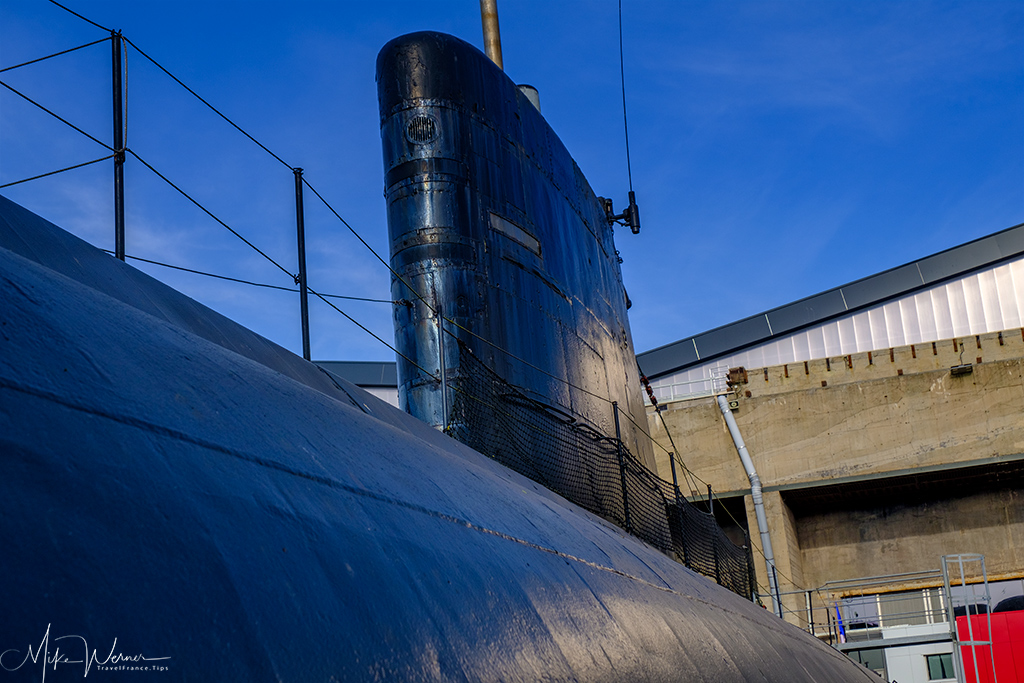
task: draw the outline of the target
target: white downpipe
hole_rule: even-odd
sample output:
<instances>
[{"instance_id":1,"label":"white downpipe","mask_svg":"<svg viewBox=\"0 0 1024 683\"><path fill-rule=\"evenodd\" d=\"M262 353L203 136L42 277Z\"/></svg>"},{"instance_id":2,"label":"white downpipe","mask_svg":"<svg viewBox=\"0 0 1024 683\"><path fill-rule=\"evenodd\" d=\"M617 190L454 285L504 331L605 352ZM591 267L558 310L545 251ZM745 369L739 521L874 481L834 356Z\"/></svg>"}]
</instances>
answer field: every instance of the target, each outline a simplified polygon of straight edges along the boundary
<instances>
[{"instance_id":1,"label":"white downpipe","mask_svg":"<svg viewBox=\"0 0 1024 683\"><path fill-rule=\"evenodd\" d=\"M717 395L717 401L751 485L751 493L765 559L773 611L782 619L783 615L779 595L778 582L773 553L763 501L761 483L726 399L724 395Z\"/></svg>"}]
</instances>

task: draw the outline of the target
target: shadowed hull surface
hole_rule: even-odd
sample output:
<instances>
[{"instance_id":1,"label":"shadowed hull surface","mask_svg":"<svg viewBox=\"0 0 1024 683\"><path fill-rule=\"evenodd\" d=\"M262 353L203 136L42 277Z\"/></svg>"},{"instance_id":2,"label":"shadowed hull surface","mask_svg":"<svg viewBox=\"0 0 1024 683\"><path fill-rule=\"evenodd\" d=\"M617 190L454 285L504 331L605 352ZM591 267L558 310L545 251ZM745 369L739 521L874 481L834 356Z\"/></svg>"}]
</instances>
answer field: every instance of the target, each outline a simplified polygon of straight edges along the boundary
<instances>
[{"instance_id":1,"label":"shadowed hull surface","mask_svg":"<svg viewBox=\"0 0 1024 683\"><path fill-rule=\"evenodd\" d=\"M169 658L163 680L263 681L394 680L515 680L864 681L877 679L835 651L538 486L305 362L0 198L0 484L3 488L0 527L6 589L0 597L0 650L9 669L51 629L50 649L72 650L77 640L52 641L57 636L81 634L103 659L116 637L118 652ZM79 680L83 665L61 664L46 680ZM42 666L30 662L2 678L38 681ZM118 680L152 680L156 673L119 673Z\"/></svg>"}]
</instances>

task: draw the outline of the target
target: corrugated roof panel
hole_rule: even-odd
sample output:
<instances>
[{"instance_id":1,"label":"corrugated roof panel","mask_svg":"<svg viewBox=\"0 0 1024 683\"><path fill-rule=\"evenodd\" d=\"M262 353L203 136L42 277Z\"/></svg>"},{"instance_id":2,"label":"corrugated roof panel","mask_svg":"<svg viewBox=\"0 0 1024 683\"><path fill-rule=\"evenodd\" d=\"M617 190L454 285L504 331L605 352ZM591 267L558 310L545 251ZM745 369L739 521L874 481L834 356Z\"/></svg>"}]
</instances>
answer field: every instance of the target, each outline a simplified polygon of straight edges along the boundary
<instances>
[{"instance_id":1,"label":"corrugated roof panel","mask_svg":"<svg viewBox=\"0 0 1024 683\"><path fill-rule=\"evenodd\" d=\"M849 346L850 336L848 329L834 339L812 329L858 309L864 314L855 319L853 339L856 347L881 348L922 335L929 337L944 338L966 333L961 330L972 328L962 282L952 283L952 290L939 284L960 277L965 279L987 267L995 268L1001 264L1010 266L1009 271L999 270L995 273L998 304L986 298L991 287L980 293L984 301L969 314L976 317L983 309L986 320L992 317L988 311L999 309L998 319L985 323L986 330L1019 326L1024 314L1017 314L1022 298L1018 293L1024 291L1024 265L1019 279L1014 280L1018 262L1012 259L1024 254L1024 223L994 234L913 262L801 300L637 355L649 377L664 377L715 359L720 363L733 363L738 359L775 358L776 350L751 355L744 352L759 344L774 343L781 336L800 335L800 330L807 330L807 338L791 340L778 349L779 359L789 356L787 349L807 348L815 358L837 344L845 349ZM914 322L887 304L930 286L924 299L916 298L917 316ZM691 350L695 342L700 358Z\"/></svg>"},{"instance_id":2,"label":"corrugated roof panel","mask_svg":"<svg viewBox=\"0 0 1024 683\"><path fill-rule=\"evenodd\" d=\"M767 319L763 314L754 317L745 319L724 327L709 331L694 338L697 351L702 359L706 360L731 350L738 345L746 345L770 338L771 334Z\"/></svg>"},{"instance_id":3,"label":"corrugated roof panel","mask_svg":"<svg viewBox=\"0 0 1024 683\"><path fill-rule=\"evenodd\" d=\"M1017 227L994 234L992 238L999 246L1000 252L1006 257L1021 253L1024 253L1024 229Z\"/></svg>"},{"instance_id":4,"label":"corrugated roof panel","mask_svg":"<svg viewBox=\"0 0 1024 683\"><path fill-rule=\"evenodd\" d=\"M1017 328L1024 324L1024 286L1024 259L1024 255L1012 261L999 264L835 318L728 353L709 362L698 363L652 377L652 384L660 398L683 398L706 390L707 385L693 382L720 375L725 367L741 365L752 368L817 359L910 344L923 343Z\"/></svg>"},{"instance_id":5,"label":"corrugated roof panel","mask_svg":"<svg viewBox=\"0 0 1024 683\"><path fill-rule=\"evenodd\" d=\"M652 369L659 368L674 364L680 365L696 363L700 360L696 352L692 338L688 338L638 355L638 359L644 372L649 373L648 366Z\"/></svg>"},{"instance_id":6,"label":"corrugated roof panel","mask_svg":"<svg viewBox=\"0 0 1024 683\"><path fill-rule=\"evenodd\" d=\"M886 271L844 286L840 288L845 299L848 309L852 310L876 303L887 298L919 288L925 284L920 274L916 262Z\"/></svg>"},{"instance_id":7,"label":"corrugated roof panel","mask_svg":"<svg viewBox=\"0 0 1024 683\"><path fill-rule=\"evenodd\" d=\"M931 283L938 282L977 268L981 265L995 262L1013 255L1003 252L998 241L991 237L965 244L960 247L935 254L919 261L920 271L925 283Z\"/></svg>"},{"instance_id":8,"label":"corrugated roof panel","mask_svg":"<svg viewBox=\"0 0 1024 683\"><path fill-rule=\"evenodd\" d=\"M397 387L397 371L395 362L357 361L316 361L315 364L332 373L358 386L369 387Z\"/></svg>"},{"instance_id":9,"label":"corrugated roof panel","mask_svg":"<svg viewBox=\"0 0 1024 683\"><path fill-rule=\"evenodd\" d=\"M766 314L770 323L773 334L777 335L796 330L806 326L824 318L842 314L847 310L841 292L835 289L793 303L770 311Z\"/></svg>"}]
</instances>

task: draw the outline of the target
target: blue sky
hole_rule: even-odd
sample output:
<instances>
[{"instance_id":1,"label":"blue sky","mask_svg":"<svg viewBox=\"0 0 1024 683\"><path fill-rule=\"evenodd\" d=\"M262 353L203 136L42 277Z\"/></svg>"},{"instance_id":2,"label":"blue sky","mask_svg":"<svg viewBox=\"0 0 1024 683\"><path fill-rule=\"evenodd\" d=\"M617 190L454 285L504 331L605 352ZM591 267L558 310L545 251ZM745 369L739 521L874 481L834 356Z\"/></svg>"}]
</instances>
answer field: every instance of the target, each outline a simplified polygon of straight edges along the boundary
<instances>
[{"instance_id":1,"label":"blue sky","mask_svg":"<svg viewBox=\"0 0 1024 683\"><path fill-rule=\"evenodd\" d=\"M773 2L667 2L623 0L625 60L633 183L644 220L642 234L617 233L636 348L647 350L1024 222L1024 4L1017 2L898 2L832 0ZM441 30L482 46L477 1L326 2L69 0L64 4L102 25L117 29L305 176L385 259L388 254L374 69L375 54L388 39L414 30ZM623 205L628 187L622 125L616 0L501 1L499 7L506 72L540 89L543 112L596 190ZM130 49L128 53L128 146L234 228L295 271L293 175ZM129 157L126 170L127 254L287 287L290 280ZM0 75L3 80L108 143L111 137L109 44L103 44ZM0 93L0 185L106 155L105 150L3 89ZM104 163L5 189L1 193L100 247L113 248L111 163ZM308 192L305 201L310 285L323 293L388 298L389 272ZM219 281L135 262L142 269L292 350L300 350L298 295ZM0 68L103 38L105 33L43 0L3 0L0 4ZM310 304L313 358L390 361L392 352L320 302ZM389 305L339 301L340 307L389 342L392 336Z\"/></svg>"}]
</instances>

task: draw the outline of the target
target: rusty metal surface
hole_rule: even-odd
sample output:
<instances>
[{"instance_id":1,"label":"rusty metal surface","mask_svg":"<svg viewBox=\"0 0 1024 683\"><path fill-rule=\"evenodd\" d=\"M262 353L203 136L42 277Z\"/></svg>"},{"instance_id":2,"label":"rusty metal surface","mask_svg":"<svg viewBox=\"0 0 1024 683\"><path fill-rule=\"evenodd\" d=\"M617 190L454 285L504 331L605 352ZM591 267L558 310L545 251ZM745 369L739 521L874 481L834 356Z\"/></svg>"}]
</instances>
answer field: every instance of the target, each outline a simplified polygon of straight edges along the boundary
<instances>
[{"instance_id":1,"label":"rusty metal surface","mask_svg":"<svg viewBox=\"0 0 1024 683\"><path fill-rule=\"evenodd\" d=\"M626 298L609 222L601 204L560 140L513 82L475 47L450 36L425 31L393 40L378 55L377 71L392 268L435 308L441 303L447 317L512 354L505 354L459 329L449 328L498 374L539 400L555 405L608 434L614 434L612 400L639 425L646 425L626 308ZM446 422L439 382L434 378L440 367L437 317L422 302L395 310L397 348L429 373L399 358L399 397L408 411L434 426ZM650 442L626 419L623 439L644 462L654 464ZM457 374L459 362L455 343L446 345L446 370ZM394 298L416 299L401 281L393 278Z\"/></svg>"}]
</instances>

